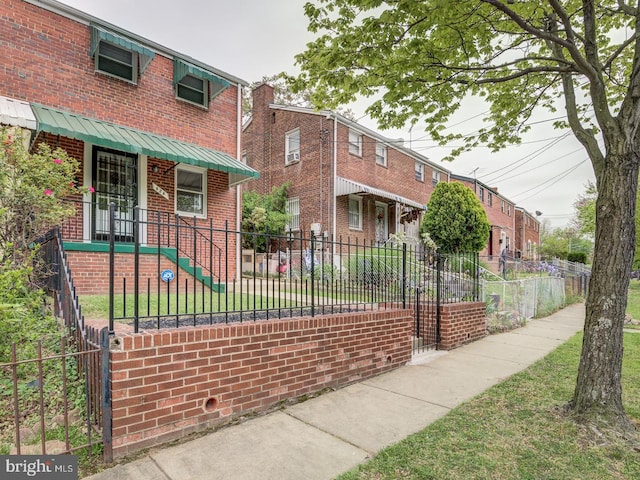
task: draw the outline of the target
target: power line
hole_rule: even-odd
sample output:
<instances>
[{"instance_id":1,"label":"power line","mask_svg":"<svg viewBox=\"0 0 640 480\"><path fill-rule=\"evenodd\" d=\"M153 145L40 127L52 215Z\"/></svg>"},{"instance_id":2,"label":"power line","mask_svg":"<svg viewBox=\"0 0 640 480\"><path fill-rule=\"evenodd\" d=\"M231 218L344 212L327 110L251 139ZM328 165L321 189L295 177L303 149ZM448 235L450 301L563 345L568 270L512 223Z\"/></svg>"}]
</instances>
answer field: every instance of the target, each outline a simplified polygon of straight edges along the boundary
<instances>
[{"instance_id":1,"label":"power line","mask_svg":"<svg viewBox=\"0 0 640 480\"><path fill-rule=\"evenodd\" d=\"M588 160L584 159L568 169L554 177L552 179L548 179L536 186L521 192L514 197L518 197L521 195L536 189L543 186L551 180L555 180L542 189L534 194L516 201L519 203L529 199L543 191L552 186L568 175L570 173L575 170L581 165Z\"/></svg>"},{"instance_id":2,"label":"power line","mask_svg":"<svg viewBox=\"0 0 640 480\"><path fill-rule=\"evenodd\" d=\"M485 174L481 177L492 177L481 181L486 182L493 182L499 179L506 174L519 168L562 141L571 133L567 132L554 140L514 162L506 166ZM502 171L500 175L493 177L493 175ZM509 170L504 171L505 169Z\"/></svg>"},{"instance_id":3,"label":"power line","mask_svg":"<svg viewBox=\"0 0 640 480\"><path fill-rule=\"evenodd\" d=\"M510 176L509 177L501 178L501 181L505 181L520 176L538 169L556 161L563 159L567 156L572 154L583 150L583 148L581 147L579 148L559 157L557 157L549 161L527 170Z\"/></svg>"}]
</instances>

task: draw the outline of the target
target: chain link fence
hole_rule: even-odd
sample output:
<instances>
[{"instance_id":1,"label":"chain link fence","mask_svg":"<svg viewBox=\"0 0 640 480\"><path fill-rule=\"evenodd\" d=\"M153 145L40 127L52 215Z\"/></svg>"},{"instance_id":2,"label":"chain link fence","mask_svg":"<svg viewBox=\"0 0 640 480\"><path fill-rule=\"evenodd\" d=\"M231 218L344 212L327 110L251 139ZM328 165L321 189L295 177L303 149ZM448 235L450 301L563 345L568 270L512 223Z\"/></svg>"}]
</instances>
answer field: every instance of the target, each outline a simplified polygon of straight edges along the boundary
<instances>
[{"instance_id":1,"label":"chain link fence","mask_svg":"<svg viewBox=\"0 0 640 480\"><path fill-rule=\"evenodd\" d=\"M481 297L487 306L487 328L490 333L500 332L524 325L528 319L545 316L561 308L565 302L565 279L558 277L531 277L522 279L509 281L482 281L481 286Z\"/></svg>"}]
</instances>

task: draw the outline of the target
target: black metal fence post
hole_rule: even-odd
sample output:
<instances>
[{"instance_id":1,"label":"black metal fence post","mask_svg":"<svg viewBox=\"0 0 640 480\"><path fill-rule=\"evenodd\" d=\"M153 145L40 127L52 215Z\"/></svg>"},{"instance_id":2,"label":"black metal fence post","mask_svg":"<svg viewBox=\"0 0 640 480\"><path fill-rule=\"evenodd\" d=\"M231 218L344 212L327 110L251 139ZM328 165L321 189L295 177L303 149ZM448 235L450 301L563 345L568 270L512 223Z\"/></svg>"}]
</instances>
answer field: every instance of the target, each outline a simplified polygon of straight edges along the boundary
<instances>
[{"instance_id":1,"label":"black metal fence post","mask_svg":"<svg viewBox=\"0 0 640 480\"><path fill-rule=\"evenodd\" d=\"M437 347L438 349L441 339L440 331L441 313L442 284L441 275L443 268L443 256L437 251L435 252L436 258L436 339Z\"/></svg>"},{"instance_id":2,"label":"black metal fence post","mask_svg":"<svg viewBox=\"0 0 640 480\"><path fill-rule=\"evenodd\" d=\"M405 309L406 307L406 278L407 256L407 244L403 242L402 255L402 265L401 280L402 302L402 308Z\"/></svg>"},{"instance_id":3,"label":"black metal fence post","mask_svg":"<svg viewBox=\"0 0 640 480\"><path fill-rule=\"evenodd\" d=\"M109 332L103 328L100 332L101 377L102 383L101 387L102 391L102 418L103 440L103 461L110 464L113 460L112 437L112 421L111 398L111 389L109 362Z\"/></svg>"},{"instance_id":4,"label":"black metal fence post","mask_svg":"<svg viewBox=\"0 0 640 480\"><path fill-rule=\"evenodd\" d=\"M114 293L115 259L115 205L112 201L109 206L109 333L114 335Z\"/></svg>"},{"instance_id":5,"label":"black metal fence post","mask_svg":"<svg viewBox=\"0 0 640 480\"><path fill-rule=\"evenodd\" d=\"M311 230L310 237L310 264L311 290L311 316L314 317L315 315L315 235L313 230Z\"/></svg>"},{"instance_id":6,"label":"black metal fence post","mask_svg":"<svg viewBox=\"0 0 640 480\"><path fill-rule=\"evenodd\" d=\"M133 277L134 285L134 332L139 333L139 290L140 252L140 210L137 205L134 209L134 279Z\"/></svg>"}]
</instances>

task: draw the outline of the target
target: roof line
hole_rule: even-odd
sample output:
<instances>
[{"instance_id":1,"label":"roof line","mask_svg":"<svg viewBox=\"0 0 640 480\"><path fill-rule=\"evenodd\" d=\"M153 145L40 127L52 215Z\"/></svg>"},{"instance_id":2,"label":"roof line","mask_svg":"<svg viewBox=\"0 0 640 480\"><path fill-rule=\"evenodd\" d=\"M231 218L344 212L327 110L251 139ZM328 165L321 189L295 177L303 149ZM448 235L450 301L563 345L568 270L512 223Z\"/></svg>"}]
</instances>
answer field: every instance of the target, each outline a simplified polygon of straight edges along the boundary
<instances>
[{"instance_id":1,"label":"roof line","mask_svg":"<svg viewBox=\"0 0 640 480\"><path fill-rule=\"evenodd\" d=\"M340 123L348 127L353 128L369 136L379 140L391 147L406 154L415 159L431 166L444 173L452 175L452 172L448 169L439 165L432 161L427 157L411 149L397 144L398 139L391 139L382 135L367 127L363 126L358 123L330 110L317 110L307 107L290 106L278 104L269 104L269 108L274 109L321 116L332 117Z\"/></svg>"},{"instance_id":2,"label":"roof line","mask_svg":"<svg viewBox=\"0 0 640 480\"><path fill-rule=\"evenodd\" d=\"M514 209L516 207L516 203L500 193L495 187L491 187L481 181L474 178L456 174L451 173L451 178L453 179L467 181L473 183L475 183L488 190L499 197L509 202L514 205Z\"/></svg>"},{"instance_id":3,"label":"roof line","mask_svg":"<svg viewBox=\"0 0 640 480\"><path fill-rule=\"evenodd\" d=\"M63 4L55 0L22 0L33 5L87 25L93 23L97 25L108 29L127 38L143 44L153 50L157 53L169 58L176 56L189 62L199 67L210 71L229 80L234 83L242 85L246 87L250 85L248 82L191 57L187 55L173 50L160 44L119 27L68 5Z\"/></svg>"}]
</instances>

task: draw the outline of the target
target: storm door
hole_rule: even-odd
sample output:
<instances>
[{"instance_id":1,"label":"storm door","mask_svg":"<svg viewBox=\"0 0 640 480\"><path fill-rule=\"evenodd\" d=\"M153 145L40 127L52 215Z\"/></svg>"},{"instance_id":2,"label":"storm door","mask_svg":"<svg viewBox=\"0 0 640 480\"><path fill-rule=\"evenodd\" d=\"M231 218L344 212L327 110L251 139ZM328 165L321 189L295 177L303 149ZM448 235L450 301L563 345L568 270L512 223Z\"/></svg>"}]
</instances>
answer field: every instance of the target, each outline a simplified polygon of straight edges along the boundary
<instances>
[{"instance_id":1,"label":"storm door","mask_svg":"<svg viewBox=\"0 0 640 480\"><path fill-rule=\"evenodd\" d=\"M376 202L375 207L375 235L377 244L380 245L384 244L388 238L388 205L384 203Z\"/></svg>"},{"instance_id":2,"label":"storm door","mask_svg":"<svg viewBox=\"0 0 640 480\"><path fill-rule=\"evenodd\" d=\"M94 146L93 151L93 183L95 190L93 212L93 240L109 240L109 203L115 203L115 240L119 242L133 242L133 231L134 208L137 204L137 186L138 182L137 171L137 155L116 151Z\"/></svg>"}]
</instances>

